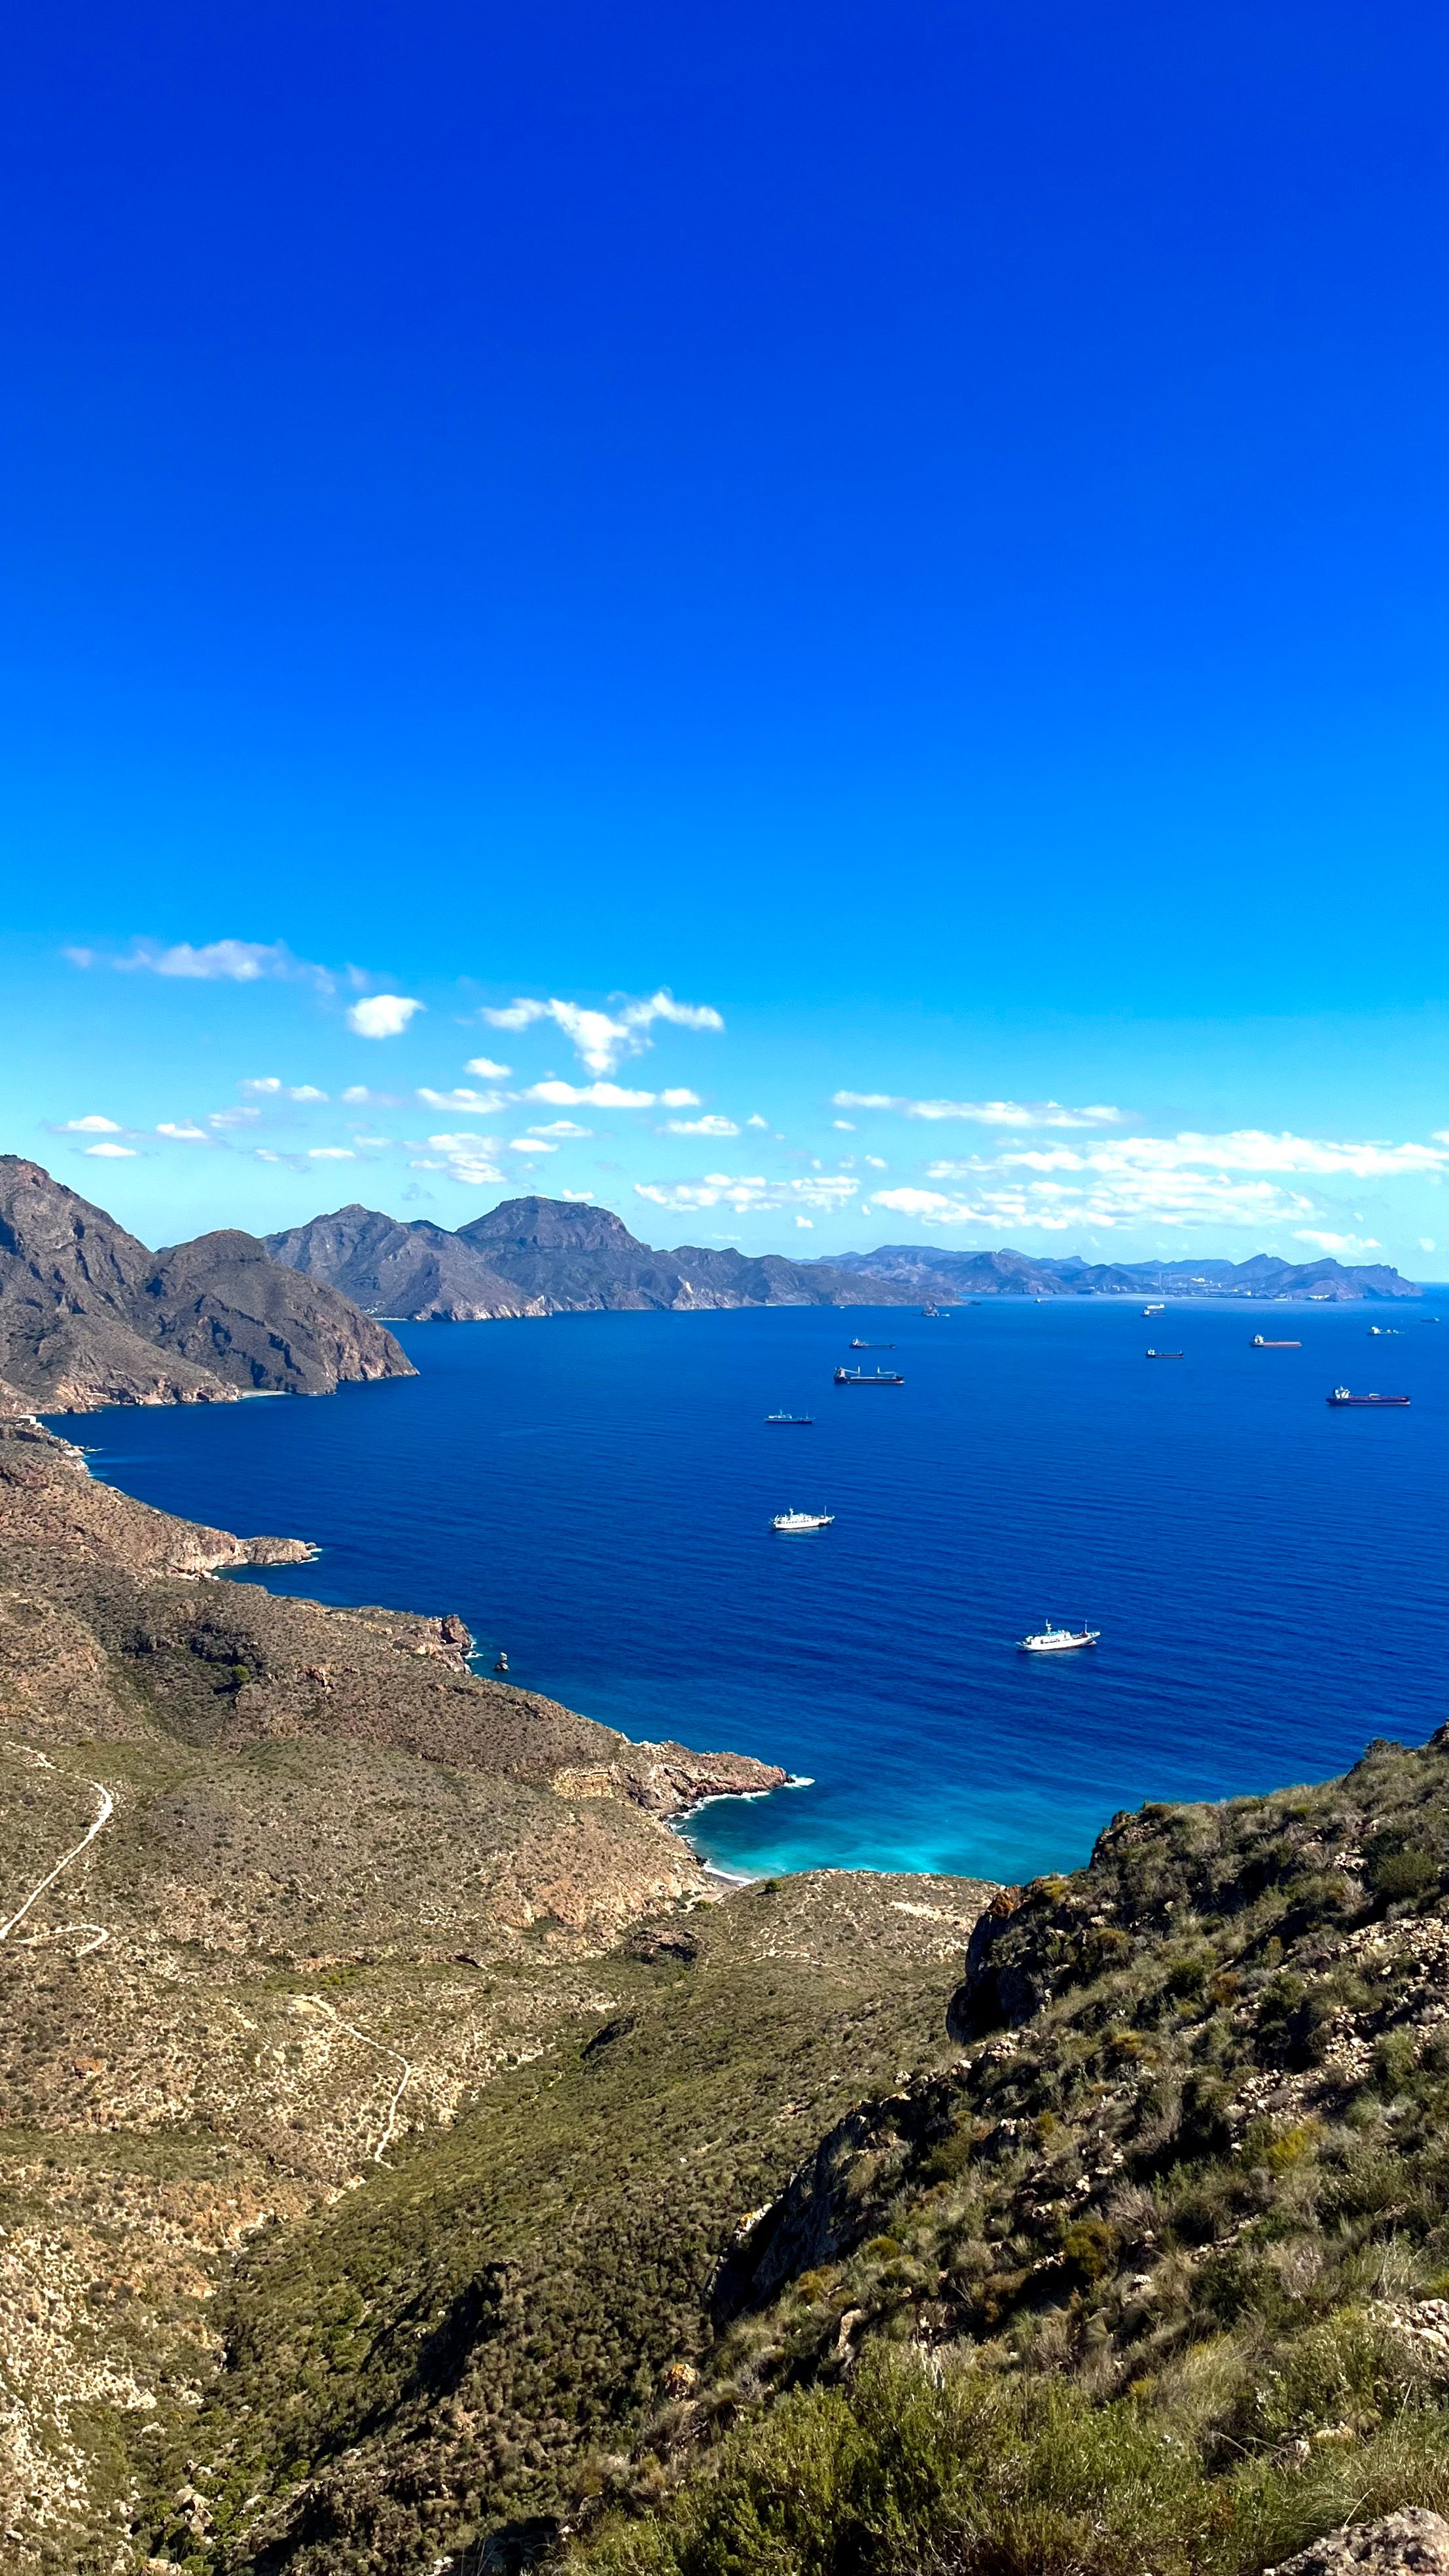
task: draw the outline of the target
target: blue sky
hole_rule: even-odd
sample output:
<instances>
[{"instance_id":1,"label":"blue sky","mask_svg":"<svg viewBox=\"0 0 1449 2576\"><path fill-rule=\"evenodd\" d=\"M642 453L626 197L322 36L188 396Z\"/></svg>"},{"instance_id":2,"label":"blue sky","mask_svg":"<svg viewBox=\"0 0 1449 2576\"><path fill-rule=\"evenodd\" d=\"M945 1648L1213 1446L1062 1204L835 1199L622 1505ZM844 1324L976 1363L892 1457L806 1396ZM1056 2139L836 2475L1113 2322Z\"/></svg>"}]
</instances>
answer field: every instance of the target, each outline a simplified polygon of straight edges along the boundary
<instances>
[{"instance_id":1,"label":"blue sky","mask_svg":"<svg viewBox=\"0 0 1449 2576\"><path fill-rule=\"evenodd\" d=\"M627 8L84 6L16 26L0 108L0 829L7 849L0 1146L37 1156L156 1241L224 1222L281 1225L350 1197L455 1224L521 1186L594 1194L655 1241L729 1239L805 1252L909 1237L1115 1254L1344 1250L1443 1273L1449 1094L1444 1042L1449 358L1449 27L1432 7L1058 5Z\"/></svg>"}]
</instances>

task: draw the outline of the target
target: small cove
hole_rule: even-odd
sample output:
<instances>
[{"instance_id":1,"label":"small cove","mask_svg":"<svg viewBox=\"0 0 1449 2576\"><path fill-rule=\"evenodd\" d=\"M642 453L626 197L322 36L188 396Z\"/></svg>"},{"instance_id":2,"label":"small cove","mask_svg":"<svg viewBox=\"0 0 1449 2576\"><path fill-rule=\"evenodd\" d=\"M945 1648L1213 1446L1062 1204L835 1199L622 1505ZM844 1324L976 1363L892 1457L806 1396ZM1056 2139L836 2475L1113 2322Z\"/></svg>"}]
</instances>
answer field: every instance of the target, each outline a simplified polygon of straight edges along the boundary
<instances>
[{"instance_id":1,"label":"small cove","mask_svg":"<svg viewBox=\"0 0 1449 2576\"><path fill-rule=\"evenodd\" d=\"M1334 1773L1378 1733L1418 1742L1449 1715L1449 1327L1432 1292L1388 1344L1367 1337L1383 1309L1191 1304L1151 1322L1125 1302L988 1303L944 1318L810 1309L557 1317L547 1322L398 1328L421 1376L316 1401L108 1412L53 1423L88 1446L94 1471L158 1506L235 1529L317 1540L317 1562L259 1577L274 1589L465 1616L486 1666L506 1648L511 1677L639 1737L668 1736L776 1759L810 1784L762 1801L713 1801L690 1825L698 1849L726 1870L775 1872L818 1865L945 1870L1012 1878L1081 1861L1109 1815L1144 1798L1219 1797ZM904 1387L835 1391L830 1374L854 1336L892 1340ZM1014 1640L1049 1617L1101 1627L1097 1650L1046 1660L1018 1655ZM1333 1384L1390 1386L1413 1396L1404 1413L1333 1413L1323 1401ZM831 1530L775 1539L770 1516L794 1506L835 1512ZM1257 1330L1302 1335L1300 1351L1254 1352ZM1186 1354L1170 1371L1143 1364L1153 1337ZM811 1430L767 1427L773 1409L812 1413Z\"/></svg>"}]
</instances>

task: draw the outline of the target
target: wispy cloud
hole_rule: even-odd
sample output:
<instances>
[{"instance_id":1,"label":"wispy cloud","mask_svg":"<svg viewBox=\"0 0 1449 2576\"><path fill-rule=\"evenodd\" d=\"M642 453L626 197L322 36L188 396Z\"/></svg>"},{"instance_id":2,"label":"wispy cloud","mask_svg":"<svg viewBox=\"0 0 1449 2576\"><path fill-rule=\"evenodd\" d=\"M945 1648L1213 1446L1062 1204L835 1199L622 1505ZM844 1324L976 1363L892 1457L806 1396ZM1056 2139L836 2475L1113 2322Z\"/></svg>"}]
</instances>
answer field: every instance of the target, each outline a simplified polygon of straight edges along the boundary
<instances>
[{"instance_id":1,"label":"wispy cloud","mask_svg":"<svg viewBox=\"0 0 1449 2576\"><path fill-rule=\"evenodd\" d=\"M529 1129L530 1134L538 1137L568 1140L583 1140L589 1138L593 1131L568 1120L561 1119Z\"/></svg>"},{"instance_id":2,"label":"wispy cloud","mask_svg":"<svg viewBox=\"0 0 1449 2576\"><path fill-rule=\"evenodd\" d=\"M466 1087L457 1087L447 1093L421 1086L416 1094L419 1100L434 1108L465 1113L491 1115L505 1105L505 1096L497 1091L482 1092Z\"/></svg>"},{"instance_id":3,"label":"wispy cloud","mask_svg":"<svg viewBox=\"0 0 1449 2576\"><path fill-rule=\"evenodd\" d=\"M510 1141L508 1150L526 1156L554 1154L560 1149L556 1142L540 1136L530 1135Z\"/></svg>"},{"instance_id":4,"label":"wispy cloud","mask_svg":"<svg viewBox=\"0 0 1449 2576\"><path fill-rule=\"evenodd\" d=\"M727 1117L716 1115L706 1115L696 1120L671 1119L665 1123L659 1132L664 1133L719 1138L736 1137L740 1132L739 1126Z\"/></svg>"},{"instance_id":5,"label":"wispy cloud","mask_svg":"<svg viewBox=\"0 0 1449 2576\"><path fill-rule=\"evenodd\" d=\"M159 1122L155 1131L158 1135L173 1141L203 1142L209 1144L215 1142L204 1129L193 1121Z\"/></svg>"},{"instance_id":6,"label":"wispy cloud","mask_svg":"<svg viewBox=\"0 0 1449 2576\"><path fill-rule=\"evenodd\" d=\"M827 1211L842 1208L859 1192L860 1182L847 1176L813 1176L773 1182L761 1176L733 1176L716 1173L697 1181L662 1184L635 1184L636 1194L652 1204L682 1214L727 1205L737 1213L794 1210L804 1207Z\"/></svg>"},{"instance_id":7,"label":"wispy cloud","mask_svg":"<svg viewBox=\"0 0 1449 2576\"><path fill-rule=\"evenodd\" d=\"M368 996L352 1005L346 1013L347 1024L354 1034L370 1040L380 1040L399 1036L406 1031L412 1019L427 1008L420 1000L389 993Z\"/></svg>"},{"instance_id":8,"label":"wispy cloud","mask_svg":"<svg viewBox=\"0 0 1449 2576\"><path fill-rule=\"evenodd\" d=\"M612 1010L591 1009L557 997L544 1000L520 998L504 1008L485 1008L479 1016L492 1027L518 1031L542 1021L552 1021L568 1037L586 1070L598 1076L610 1076L624 1059L642 1053L652 1042L649 1032L657 1021L693 1030L723 1032L723 1016L711 1006L678 1002L665 987L644 999L626 1000Z\"/></svg>"},{"instance_id":9,"label":"wispy cloud","mask_svg":"<svg viewBox=\"0 0 1449 2576\"><path fill-rule=\"evenodd\" d=\"M308 1149L308 1159L322 1159L331 1160L356 1159L352 1148L322 1146Z\"/></svg>"},{"instance_id":10,"label":"wispy cloud","mask_svg":"<svg viewBox=\"0 0 1449 2576\"><path fill-rule=\"evenodd\" d=\"M525 1101L564 1108L581 1107L618 1110L648 1108L659 1104L670 1108L699 1106L699 1096L691 1090L671 1089L660 1093L623 1087L601 1079L580 1087L553 1078L528 1087L518 1096Z\"/></svg>"},{"instance_id":11,"label":"wispy cloud","mask_svg":"<svg viewBox=\"0 0 1449 2576\"><path fill-rule=\"evenodd\" d=\"M513 1071L510 1066L495 1061L485 1056L479 1056L467 1061L464 1070L484 1080L507 1080Z\"/></svg>"},{"instance_id":12,"label":"wispy cloud","mask_svg":"<svg viewBox=\"0 0 1449 2576\"><path fill-rule=\"evenodd\" d=\"M52 1132L74 1134L119 1134L123 1132L120 1123L98 1114L91 1114L60 1123Z\"/></svg>"},{"instance_id":13,"label":"wispy cloud","mask_svg":"<svg viewBox=\"0 0 1449 2576\"><path fill-rule=\"evenodd\" d=\"M110 1159L135 1158L137 1149L110 1141L103 1141L87 1146L83 1150L87 1156Z\"/></svg>"},{"instance_id":14,"label":"wispy cloud","mask_svg":"<svg viewBox=\"0 0 1449 2576\"><path fill-rule=\"evenodd\" d=\"M327 1101L328 1094L315 1086L307 1084L291 1086L284 1084L279 1076L246 1078L239 1082L238 1089L244 1094L254 1098L285 1098L296 1103L321 1103Z\"/></svg>"},{"instance_id":15,"label":"wispy cloud","mask_svg":"<svg viewBox=\"0 0 1449 2576\"><path fill-rule=\"evenodd\" d=\"M1018 1129L1091 1129L1121 1124L1126 1113L1107 1104L1070 1108L1054 1101L1023 1103L1009 1100L965 1101L840 1090L831 1096L834 1107L888 1112L927 1122L958 1120L990 1127Z\"/></svg>"},{"instance_id":16,"label":"wispy cloud","mask_svg":"<svg viewBox=\"0 0 1449 2576\"><path fill-rule=\"evenodd\" d=\"M214 1130L224 1132L242 1127L259 1118L260 1112L255 1106L243 1106L207 1114L207 1126Z\"/></svg>"},{"instance_id":17,"label":"wispy cloud","mask_svg":"<svg viewBox=\"0 0 1449 2576\"><path fill-rule=\"evenodd\" d=\"M1355 1261L1383 1248L1377 1239L1358 1236L1351 1234L1300 1228L1295 1230L1295 1239L1314 1247L1323 1253Z\"/></svg>"},{"instance_id":18,"label":"wispy cloud","mask_svg":"<svg viewBox=\"0 0 1449 2576\"><path fill-rule=\"evenodd\" d=\"M120 972L145 972L171 979L249 984L269 980L307 983L323 993L334 992L340 979L338 971L295 957L283 942L262 943L226 938L199 945L183 942L169 945L137 936L128 951L117 955L80 947L66 948L67 960L81 969L106 968Z\"/></svg>"},{"instance_id":19,"label":"wispy cloud","mask_svg":"<svg viewBox=\"0 0 1449 2576\"><path fill-rule=\"evenodd\" d=\"M434 1134L427 1139L428 1154L412 1160L412 1169L436 1171L465 1186L479 1186L501 1183L507 1178L493 1159L500 1149L499 1139L466 1132Z\"/></svg>"}]
</instances>

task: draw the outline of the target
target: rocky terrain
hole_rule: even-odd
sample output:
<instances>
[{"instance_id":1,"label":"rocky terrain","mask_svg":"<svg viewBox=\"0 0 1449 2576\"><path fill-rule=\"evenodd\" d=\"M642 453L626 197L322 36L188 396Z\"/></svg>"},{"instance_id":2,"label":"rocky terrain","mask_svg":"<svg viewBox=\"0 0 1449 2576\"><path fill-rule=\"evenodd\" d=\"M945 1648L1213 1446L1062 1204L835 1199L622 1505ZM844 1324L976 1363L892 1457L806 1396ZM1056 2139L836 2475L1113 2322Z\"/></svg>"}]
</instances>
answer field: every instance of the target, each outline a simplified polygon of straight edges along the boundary
<instances>
[{"instance_id":1,"label":"rocky terrain","mask_svg":"<svg viewBox=\"0 0 1449 2576\"><path fill-rule=\"evenodd\" d=\"M834 1268L859 1279L879 1279L921 1296L947 1298L1002 1296L1056 1297L1082 1295L1211 1297L1328 1302L1419 1298L1423 1290L1387 1265L1346 1266L1331 1258L1297 1265L1263 1253L1236 1264L1225 1260L1173 1263L1089 1264L1077 1256L1054 1258L1024 1255L1013 1251L965 1252L927 1245L893 1245L868 1253L835 1256Z\"/></svg>"},{"instance_id":2,"label":"rocky terrain","mask_svg":"<svg viewBox=\"0 0 1449 2576\"><path fill-rule=\"evenodd\" d=\"M1242 1263L1095 1265L1076 1259L1039 1259L1011 1251L964 1253L927 1245L889 1246L819 1262L748 1256L732 1248L687 1246L660 1253L641 1243L608 1210L531 1196L505 1203L454 1233L425 1221L401 1222L354 1204L265 1239L272 1259L343 1293L368 1315L417 1320L464 1320L596 1310L662 1309L680 1311L762 1305L887 1305L988 1296L1153 1295L1341 1300L1416 1298L1421 1290L1384 1265L1346 1267L1331 1259L1296 1266L1262 1254Z\"/></svg>"},{"instance_id":3,"label":"rocky terrain","mask_svg":"<svg viewBox=\"0 0 1449 2576\"><path fill-rule=\"evenodd\" d=\"M216 1579L218 1570L306 1558L300 1539L247 1539L171 1518L92 1481L80 1453L24 1419L0 1424L0 2517L7 2565L62 2570L142 2566L161 2501L150 2474L191 2424L224 2354L218 2293L247 2248L294 2242L316 2213L361 2210L421 2153L439 2157L429 2191L464 2193L469 2120L495 2084L510 2138L523 2116L508 2089L532 2066L551 2114L559 2070L609 2018L646 2003L710 1945L718 1895L667 1819L716 1791L769 1788L785 1775L747 1758L632 1742L552 1702L471 1675L463 1623L378 1609L346 1612ZM949 1958L971 1910L946 1925L903 1916L896 1976L915 2022L924 1959L938 2019ZM284 2445L253 2479L273 2515L294 2454ZM836 2039L821 2042L843 2062L819 2099L842 2101L861 2061ZM769 2079L779 2094L805 2081L785 2051ZM865 1979L854 1958L834 1972L856 2007ZM750 2155L772 2114L743 2112ZM548 2155L524 2193L529 2224ZM877 2063L901 2045L881 2029Z\"/></svg>"},{"instance_id":4,"label":"rocky terrain","mask_svg":"<svg viewBox=\"0 0 1449 2576\"><path fill-rule=\"evenodd\" d=\"M252 1392L329 1393L343 1380L370 1380L414 1373L393 1337L325 1283L308 1281L269 1259L262 1243L237 1230L218 1233L154 1254L105 1214L24 1159L0 1155L0 1410L80 1411L100 1404L228 1401Z\"/></svg>"},{"instance_id":5,"label":"rocky terrain","mask_svg":"<svg viewBox=\"0 0 1449 2576\"><path fill-rule=\"evenodd\" d=\"M752 1258L728 1247L686 1247L659 1253L640 1243L610 1211L571 1202L531 1197L507 1202L453 1234L424 1222L404 1225L355 1205L265 1239L271 1257L344 1292L370 1314L425 1320L441 1317L456 1320L603 1310L701 1310L763 1305L909 1304L917 1293L902 1284L864 1282L824 1263L798 1263L775 1255Z\"/></svg>"}]
</instances>

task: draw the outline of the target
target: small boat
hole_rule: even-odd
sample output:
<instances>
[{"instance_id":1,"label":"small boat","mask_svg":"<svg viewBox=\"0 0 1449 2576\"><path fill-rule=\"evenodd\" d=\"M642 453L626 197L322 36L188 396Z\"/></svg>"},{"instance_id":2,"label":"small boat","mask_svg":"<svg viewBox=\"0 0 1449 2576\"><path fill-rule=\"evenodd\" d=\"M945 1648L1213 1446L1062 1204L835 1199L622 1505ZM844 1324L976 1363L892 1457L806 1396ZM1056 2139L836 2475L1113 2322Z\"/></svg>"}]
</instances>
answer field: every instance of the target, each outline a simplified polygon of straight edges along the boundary
<instances>
[{"instance_id":1,"label":"small boat","mask_svg":"<svg viewBox=\"0 0 1449 2576\"><path fill-rule=\"evenodd\" d=\"M905 1384L902 1375L881 1370L870 1372L838 1366L834 1373L833 1383L837 1386L896 1386Z\"/></svg>"},{"instance_id":2,"label":"small boat","mask_svg":"<svg viewBox=\"0 0 1449 2576\"><path fill-rule=\"evenodd\" d=\"M1257 1333L1252 1339L1251 1347L1258 1349L1300 1349L1302 1345L1300 1340L1278 1339L1269 1339Z\"/></svg>"},{"instance_id":3,"label":"small boat","mask_svg":"<svg viewBox=\"0 0 1449 2576\"><path fill-rule=\"evenodd\" d=\"M1184 1355L1182 1350L1170 1351L1164 1350L1160 1351L1150 1346L1145 1352L1145 1357L1151 1360L1168 1360L1181 1359Z\"/></svg>"},{"instance_id":4,"label":"small boat","mask_svg":"<svg viewBox=\"0 0 1449 2576\"><path fill-rule=\"evenodd\" d=\"M1019 1651L1035 1653L1061 1652L1096 1645L1102 1632L1085 1628L1077 1631L1056 1627L1049 1621L1043 1630L1029 1635L1019 1640Z\"/></svg>"},{"instance_id":5,"label":"small boat","mask_svg":"<svg viewBox=\"0 0 1449 2576\"><path fill-rule=\"evenodd\" d=\"M872 1349L893 1350L896 1345L888 1343L874 1343L859 1339L853 1339L849 1345L851 1350L868 1350Z\"/></svg>"},{"instance_id":6,"label":"small boat","mask_svg":"<svg viewBox=\"0 0 1449 2576\"><path fill-rule=\"evenodd\" d=\"M1368 1328L1370 1337L1401 1337L1400 1328L1380 1327L1375 1325Z\"/></svg>"},{"instance_id":7,"label":"small boat","mask_svg":"<svg viewBox=\"0 0 1449 2576\"><path fill-rule=\"evenodd\" d=\"M1145 1305L1142 1311L1144 1318L1163 1313L1166 1307L1163 1303Z\"/></svg>"},{"instance_id":8,"label":"small boat","mask_svg":"<svg viewBox=\"0 0 1449 2576\"><path fill-rule=\"evenodd\" d=\"M508 1656L501 1649L493 1667L494 1675L505 1676L509 1670Z\"/></svg>"},{"instance_id":9,"label":"small boat","mask_svg":"<svg viewBox=\"0 0 1449 2576\"><path fill-rule=\"evenodd\" d=\"M773 1532L784 1534L796 1534L820 1530L832 1525L834 1515L792 1511L774 1516L771 1525Z\"/></svg>"},{"instance_id":10,"label":"small boat","mask_svg":"<svg viewBox=\"0 0 1449 2576\"><path fill-rule=\"evenodd\" d=\"M792 1415L786 1412L781 1411L770 1414L763 1418L767 1424L779 1426L810 1427L813 1423L813 1417Z\"/></svg>"},{"instance_id":11,"label":"small boat","mask_svg":"<svg viewBox=\"0 0 1449 2576\"><path fill-rule=\"evenodd\" d=\"M1373 1393L1355 1394L1345 1387L1338 1387L1325 1399L1330 1407L1386 1408L1408 1406L1411 1400L1407 1395Z\"/></svg>"}]
</instances>

